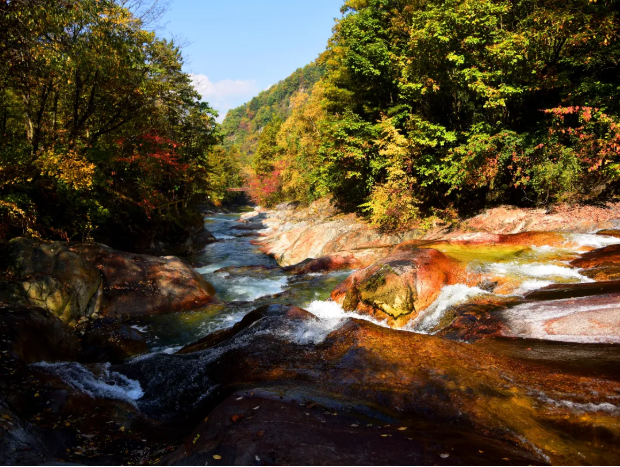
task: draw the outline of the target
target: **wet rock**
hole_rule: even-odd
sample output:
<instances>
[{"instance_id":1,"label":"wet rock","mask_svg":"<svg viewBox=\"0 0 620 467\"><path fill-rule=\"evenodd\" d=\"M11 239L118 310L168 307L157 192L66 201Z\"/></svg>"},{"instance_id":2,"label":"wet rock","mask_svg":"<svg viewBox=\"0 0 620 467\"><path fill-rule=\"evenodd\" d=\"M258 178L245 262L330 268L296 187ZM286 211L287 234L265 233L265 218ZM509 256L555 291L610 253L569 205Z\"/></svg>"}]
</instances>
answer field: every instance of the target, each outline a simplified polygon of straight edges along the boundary
<instances>
[{"instance_id":1,"label":"wet rock","mask_svg":"<svg viewBox=\"0 0 620 467\"><path fill-rule=\"evenodd\" d=\"M483 295L469 302L458 305L446 311L443 316L440 323L432 331L438 336L457 341L474 342L492 337L503 336L508 332L506 324L500 313L507 308L518 304L523 301L516 297L505 297L494 295Z\"/></svg>"},{"instance_id":2,"label":"wet rock","mask_svg":"<svg viewBox=\"0 0 620 467\"><path fill-rule=\"evenodd\" d=\"M555 300L562 299L568 299L616 293L620 293L620 281L608 281L606 282L574 283L575 284L554 284L526 294L524 298L529 301Z\"/></svg>"},{"instance_id":3,"label":"wet rock","mask_svg":"<svg viewBox=\"0 0 620 467\"><path fill-rule=\"evenodd\" d=\"M240 223L234 226L233 225L233 229L247 231L260 230L265 228L265 225L261 222L249 222L245 223Z\"/></svg>"},{"instance_id":4,"label":"wet rock","mask_svg":"<svg viewBox=\"0 0 620 467\"><path fill-rule=\"evenodd\" d=\"M593 250L583 254L578 258L570 263L573 267L583 268L582 274L597 281L611 281L620 279L620 245L611 245L604 248Z\"/></svg>"},{"instance_id":5,"label":"wet rock","mask_svg":"<svg viewBox=\"0 0 620 467\"><path fill-rule=\"evenodd\" d=\"M354 256L345 253L343 254L335 254L328 256L315 259L307 259L297 264L283 268L284 271L295 275L315 273L325 273L343 270L357 269L365 266L366 262L362 261Z\"/></svg>"},{"instance_id":6,"label":"wet rock","mask_svg":"<svg viewBox=\"0 0 620 467\"><path fill-rule=\"evenodd\" d=\"M507 327L506 335L527 338L531 338L569 342L620 343L620 292L609 294L566 299L552 300L540 302L527 302L504 311L500 314Z\"/></svg>"},{"instance_id":7,"label":"wet rock","mask_svg":"<svg viewBox=\"0 0 620 467\"><path fill-rule=\"evenodd\" d=\"M70 250L67 244L58 242L52 243L23 238L18 238L10 241L4 253L4 270L0 276L0 298L7 302L25 305L39 306L68 322L76 321L82 317L92 314L95 310L96 295L100 287L101 280L99 272L94 266Z\"/></svg>"},{"instance_id":8,"label":"wet rock","mask_svg":"<svg viewBox=\"0 0 620 467\"><path fill-rule=\"evenodd\" d=\"M620 410L617 406L617 382L566 373L560 369L494 355L480 347L430 336L393 330L358 320L349 320L336 324L299 318L285 318L281 314L262 318L216 346L187 355L161 355L124 365L116 369L140 381L146 393L139 406L148 412L157 410L160 416L188 420L214 417L214 422L198 428L171 462L178 462L190 455L190 463L201 461L204 455L218 455L228 462L241 462L242 456L227 440L247 439L244 449L252 450L261 445L258 434L249 437L252 419L262 423L272 415L274 434L281 430L287 419L273 412L261 419L242 406L225 404L212 414L211 409L237 391L253 388L271 389L281 396L290 393L311 395L306 398L317 402L330 400L341 404L340 409L329 408L329 417L346 416L348 406L366 415L379 412L386 424L414 422L420 426L455 428L457 432L488 438L488 445L514 446L517 454L526 452L539 463L563 464L579 458L581 463L614 463L620 460ZM290 408L291 431L319 441L342 435L337 423L328 430L315 429L310 422L307 431L296 428L297 415ZM229 446L231 450L215 451L220 446ZM382 432L396 438L398 432ZM282 453L289 452L286 440ZM447 439L437 434L440 443ZM267 436L267 427L259 429Z\"/></svg>"},{"instance_id":9,"label":"wet rock","mask_svg":"<svg viewBox=\"0 0 620 467\"><path fill-rule=\"evenodd\" d=\"M240 321L230 328L220 330L206 336L198 341L183 348L176 353L179 355L193 353L211 348L230 339L241 332L247 329L253 324L263 318L277 316L292 319L297 319L316 320L315 316L300 308L281 305L264 305L249 313Z\"/></svg>"},{"instance_id":10,"label":"wet rock","mask_svg":"<svg viewBox=\"0 0 620 467\"><path fill-rule=\"evenodd\" d=\"M83 352L80 356L80 361L85 362L103 362L120 363L125 359L148 352L149 348L145 339L142 333L136 329L122 322L116 318L101 318L103 319L94 320L79 326L76 330L82 337Z\"/></svg>"},{"instance_id":11,"label":"wet rock","mask_svg":"<svg viewBox=\"0 0 620 467\"><path fill-rule=\"evenodd\" d=\"M353 407L343 406L342 402L322 397L314 401L311 394L279 391L285 398L275 393L257 389L234 393L210 412L207 420L199 425L180 448L162 459L162 465L283 465L474 465L486 464L503 465L503 458L510 458L513 463L536 465L541 461L525 450L478 435L467 433L467 430L410 420L391 421L388 425L381 413L360 413Z\"/></svg>"},{"instance_id":12,"label":"wet rock","mask_svg":"<svg viewBox=\"0 0 620 467\"><path fill-rule=\"evenodd\" d=\"M610 236L618 238L620 238L620 230L615 229L611 229L609 230L601 230L595 233L598 235L605 236Z\"/></svg>"},{"instance_id":13,"label":"wet rock","mask_svg":"<svg viewBox=\"0 0 620 467\"><path fill-rule=\"evenodd\" d=\"M22 362L28 364L43 361L67 361L76 360L81 349L80 343L76 335L68 325L50 312L41 308L0 304L0 348L3 353L7 353Z\"/></svg>"},{"instance_id":14,"label":"wet rock","mask_svg":"<svg viewBox=\"0 0 620 467\"><path fill-rule=\"evenodd\" d=\"M380 320L387 320L393 327L401 327L414 319L436 299L443 286L455 283L464 277L464 270L461 265L438 251L431 249L403 249L365 269L355 272L333 291L331 296L333 300L341 304L345 310L371 315Z\"/></svg>"},{"instance_id":15,"label":"wet rock","mask_svg":"<svg viewBox=\"0 0 620 467\"><path fill-rule=\"evenodd\" d=\"M103 285L103 294L99 313L105 316L135 316L186 311L197 309L211 302L215 293L214 288L193 269L176 257L159 257L132 254L112 249L103 245L89 243L71 244L70 249L100 271Z\"/></svg>"}]
</instances>

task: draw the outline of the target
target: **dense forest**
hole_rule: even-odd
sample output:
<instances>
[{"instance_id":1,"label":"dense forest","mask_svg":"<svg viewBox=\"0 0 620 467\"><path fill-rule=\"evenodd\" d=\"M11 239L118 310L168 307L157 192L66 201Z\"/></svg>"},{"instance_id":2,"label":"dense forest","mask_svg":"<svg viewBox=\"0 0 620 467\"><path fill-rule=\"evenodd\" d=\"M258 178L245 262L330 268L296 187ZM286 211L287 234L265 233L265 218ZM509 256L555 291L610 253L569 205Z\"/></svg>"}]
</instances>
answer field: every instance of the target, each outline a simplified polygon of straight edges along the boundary
<instances>
[{"instance_id":1,"label":"dense forest","mask_svg":"<svg viewBox=\"0 0 620 467\"><path fill-rule=\"evenodd\" d=\"M96 239L117 244L145 241L157 234L168 235L193 220L190 209L180 214L167 208L171 202L180 200L187 205L223 191L221 176L224 170L239 173L215 147L221 140L220 129L215 120L216 114L193 89L188 75L182 71L183 61L178 47L173 43L159 38L145 26L139 8L147 2L119 0L16 0L0 2L0 238L22 235L60 239Z\"/></svg>"},{"instance_id":2,"label":"dense forest","mask_svg":"<svg viewBox=\"0 0 620 467\"><path fill-rule=\"evenodd\" d=\"M516 2L499 0L347 0L324 53L315 61L228 114L221 127L214 112L193 89L177 44L158 37L145 23L145 17L126 0L0 0L0 239L21 235L58 239L93 239L121 246L144 242L157 235L169 236L200 220L192 206L202 202L223 203L229 196L227 188L246 185L255 201L268 207L282 201L308 202L329 195L345 210L361 212L383 230L410 228L437 218L452 218L485 206L503 203L531 206L562 202L590 202L617 196L620 173L620 35L619 4L616 0L524 0ZM178 212L167 207L180 199L189 208Z\"/></svg>"},{"instance_id":3,"label":"dense forest","mask_svg":"<svg viewBox=\"0 0 620 467\"><path fill-rule=\"evenodd\" d=\"M326 50L317 61L326 73L312 88L300 88L289 98L289 116L241 122L242 116L269 113L266 96L230 113L224 123L229 141L242 141L240 160L249 161L245 176L253 197L261 204L272 205L285 199L306 202L329 194L344 208L365 213L374 224L386 229L408 228L437 217L452 218L472 209L503 203L531 206L562 202L589 202L616 196L620 174L620 40L619 2L611 0L524 0L520 1L486 0L346 0ZM245 141L259 133L256 149Z\"/></svg>"},{"instance_id":4,"label":"dense forest","mask_svg":"<svg viewBox=\"0 0 620 467\"><path fill-rule=\"evenodd\" d=\"M247 163L251 161L251 157L256 151L261 130L273 121L283 121L291 115L291 98L298 92L311 92L313 87L324 74L324 68L315 63L311 63L303 68L298 69L290 76L264 91L244 105L229 111L222 125L222 131L224 138L224 146L229 149L235 146L239 149L243 162Z\"/></svg>"}]
</instances>

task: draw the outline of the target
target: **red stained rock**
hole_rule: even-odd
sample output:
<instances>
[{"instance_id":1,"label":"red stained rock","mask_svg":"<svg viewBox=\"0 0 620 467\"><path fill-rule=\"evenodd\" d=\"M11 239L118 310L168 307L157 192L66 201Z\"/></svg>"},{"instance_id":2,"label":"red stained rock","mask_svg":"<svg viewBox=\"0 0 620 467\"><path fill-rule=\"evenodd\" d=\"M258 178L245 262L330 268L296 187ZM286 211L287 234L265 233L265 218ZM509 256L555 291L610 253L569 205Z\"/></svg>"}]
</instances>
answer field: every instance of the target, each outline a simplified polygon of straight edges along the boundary
<instances>
[{"instance_id":1,"label":"red stained rock","mask_svg":"<svg viewBox=\"0 0 620 467\"><path fill-rule=\"evenodd\" d=\"M581 255L579 258L570 263L572 266L587 269L598 267L612 266L616 265L616 266L620 265L620 245L611 245L607 247L594 250Z\"/></svg>"},{"instance_id":2,"label":"red stained rock","mask_svg":"<svg viewBox=\"0 0 620 467\"><path fill-rule=\"evenodd\" d=\"M193 269L176 257L159 257L126 253L98 244L83 243L70 246L71 250L99 269L103 280L103 291L100 308L100 313L107 316L121 316L126 315L135 316L176 312L197 309L211 302L215 293L213 286L207 282Z\"/></svg>"},{"instance_id":3,"label":"red stained rock","mask_svg":"<svg viewBox=\"0 0 620 467\"><path fill-rule=\"evenodd\" d=\"M438 296L443 286L456 283L464 279L465 272L463 266L440 252L432 249L415 249L399 251L365 269L355 272L334 290L331 296L333 300L341 304L345 310L373 315L378 319L386 319L395 327L400 327L418 316L419 312L427 308Z\"/></svg>"}]
</instances>

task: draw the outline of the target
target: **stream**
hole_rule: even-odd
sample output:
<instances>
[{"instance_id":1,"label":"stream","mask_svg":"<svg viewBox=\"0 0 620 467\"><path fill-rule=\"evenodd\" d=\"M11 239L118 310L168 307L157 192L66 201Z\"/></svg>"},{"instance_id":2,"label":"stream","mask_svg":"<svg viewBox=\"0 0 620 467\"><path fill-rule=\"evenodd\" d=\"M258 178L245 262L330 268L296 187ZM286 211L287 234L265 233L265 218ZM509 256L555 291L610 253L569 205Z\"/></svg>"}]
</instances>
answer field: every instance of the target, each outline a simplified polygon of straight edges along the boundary
<instances>
[{"instance_id":1,"label":"stream","mask_svg":"<svg viewBox=\"0 0 620 467\"><path fill-rule=\"evenodd\" d=\"M501 311L507 318L536 329L536 322L530 323L534 300L522 300L526 294L552 284L570 284L594 282L568 263L584 251L620 243L618 238L593 235L562 234L552 245L452 244L445 242L428 245L465 264L472 275L490 277L494 282L493 289L461 283L444 286L433 304L398 332L385 329L388 325L369 316L348 312L330 299L330 292L353 272L343 271L326 274L290 274L250 242L261 233L261 225L238 223L242 213L206 215L205 226L218 240L187 260L217 289L216 301L199 311L144 317L125 323L144 335L151 351L118 364L37 363L41 370L58 375L64 382L90 397L126 402L147 416L165 423L198 424L233 389L235 402L247 399L254 414L267 399L304 407L302 427L312 408L319 404L318 429L338 413L362 414L338 426L338 430L356 430L360 426L400 424L393 437L419 421L400 422L391 407L400 407L403 414L427 417L413 437L426 435L429 426L438 431L431 442L450 446L470 430L459 424L464 411L476 423L495 428L531 448L537 457L516 463L551 462L538 447L550 442L571 459L577 429L589 429L590 420L608 428L597 430L578 449L591 459L601 459L620 412L620 357L615 336L561 337L562 343L544 334L491 338L468 344L427 335L437 333L443 317L454 306L483 295L517 298L520 304ZM230 328L262 305L268 305L261 318L215 344L188 354L171 354L213 332ZM564 316L582 308L578 298L570 302L550 299L541 306L543 315ZM487 451L494 464L512 450L508 447L491 448L484 439L481 446L466 450L464 463L488 462L471 460ZM279 305L292 305L309 311L313 316L284 318ZM441 434L447 425L459 432L455 440ZM254 402L254 390L266 390L265 400ZM445 425L438 414L443 412L458 423ZM359 318L383 326L379 328L348 317ZM528 430L539 424L545 428L535 432ZM265 420L272 429L270 412ZM282 429L289 430L288 418Z\"/></svg>"},{"instance_id":2,"label":"stream","mask_svg":"<svg viewBox=\"0 0 620 467\"><path fill-rule=\"evenodd\" d=\"M231 327L251 311L262 305L269 304L293 305L305 309L320 318L329 320L350 317L367 320L383 326L387 324L365 315L345 311L336 303L329 301L331 291L350 275L352 271L341 271L324 274L318 273L295 275L284 272L273 258L263 253L250 242L262 232L240 228L239 217L252 209L248 208L241 212L226 214L210 214L205 217L205 227L218 241L208 245L199 253L188 259L202 276L215 287L220 302L198 311L138 318L131 322L132 327L145 335L152 352L172 353L212 332ZM564 283L583 283L594 282L567 263L586 250L620 243L620 238L583 234L565 234L565 243L559 246L469 245L435 244L430 246L459 261L467 262L470 270L504 278L511 285L499 287L502 295L522 296L527 293L553 284ZM402 330L433 334L447 309L489 292L478 287L456 284L445 287L433 304Z\"/></svg>"}]
</instances>

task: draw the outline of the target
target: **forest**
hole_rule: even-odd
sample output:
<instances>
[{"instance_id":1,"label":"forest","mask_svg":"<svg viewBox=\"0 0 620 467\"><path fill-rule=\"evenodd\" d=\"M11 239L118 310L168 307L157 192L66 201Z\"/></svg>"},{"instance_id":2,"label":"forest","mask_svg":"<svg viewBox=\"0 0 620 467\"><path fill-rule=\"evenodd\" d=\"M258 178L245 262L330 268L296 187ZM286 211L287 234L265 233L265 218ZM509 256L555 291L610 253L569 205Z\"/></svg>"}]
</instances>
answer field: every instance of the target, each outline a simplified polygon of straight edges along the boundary
<instances>
[{"instance_id":1,"label":"forest","mask_svg":"<svg viewBox=\"0 0 620 467\"><path fill-rule=\"evenodd\" d=\"M344 210L361 213L374 225L387 231L423 226L434 219L452 219L492 205L544 206L559 202L586 203L617 196L620 173L620 28L618 1L552 0L346 0L325 51L315 61L228 114L221 126L215 121L217 115L192 87L178 45L160 38L144 24L144 19L123 0L16 0L0 2L0 237L5 239L20 235L52 239L108 241L120 247L158 236L170 236L199 220L193 207L206 201L218 205L229 200L228 188L246 186L255 202L268 207L284 201L307 203L328 195ZM188 208L179 213L166 208L179 199Z\"/></svg>"},{"instance_id":2,"label":"forest","mask_svg":"<svg viewBox=\"0 0 620 467\"><path fill-rule=\"evenodd\" d=\"M109 0L17 0L0 2L0 201L0 238L9 238L19 235L62 240L96 239L127 247L157 235L172 235L195 217L190 208L180 215L165 208L177 199L190 206L194 200L222 193L221 176L223 168L230 166L215 148L221 139L215 112L199 98L183 68L183 59L177 44L159 38L144 25L143 19L128 7L144 3Z\"/></svg>"},{"instance_id":3,"label":"forest","mask_svg":"<svg viewBox=\"0 0 620 467\"><path fill-rule=\"evenodd\" d=\"M240 137L240 160L247 166L244 174L254 199L263 206L285 201L307 202L330 195L342 208L364 214L374 225L390 231L420 226L435 218L452 219L484 207L496 205L545 206L558 202L589 203L617 196L620 173L619 102L620 82L619 3L615 1L499 0L346 0L327 48L316 63L326 71L311 89L301 85L285 102L290 114L239 124L240 114L271 115L272 103L255 99L248 107L231 111L224 122L230 142ZM244 142L256 138L256 149Z\"/></svg>"}]
</instances>

